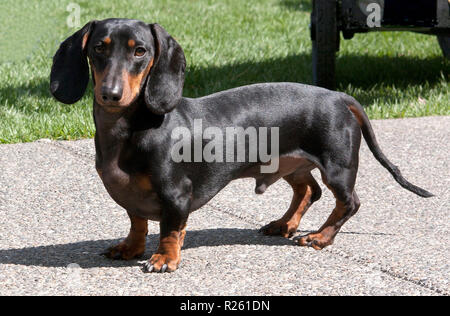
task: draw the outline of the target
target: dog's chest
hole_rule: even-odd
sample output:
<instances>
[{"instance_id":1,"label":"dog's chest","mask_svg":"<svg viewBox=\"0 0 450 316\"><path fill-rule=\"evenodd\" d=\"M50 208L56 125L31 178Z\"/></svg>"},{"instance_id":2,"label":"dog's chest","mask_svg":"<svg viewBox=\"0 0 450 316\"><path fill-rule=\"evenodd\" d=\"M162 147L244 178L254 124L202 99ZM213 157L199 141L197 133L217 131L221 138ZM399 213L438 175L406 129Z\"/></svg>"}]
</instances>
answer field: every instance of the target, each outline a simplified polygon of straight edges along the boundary
<instances>
[{"instance_id":1,"label":"dog's chest","mask_svg":"<svg viewBox=\"0 0 450 316\"><path fill-rule=\"evenodd\" d=\"M126 209L130 213L135 216L152 220L159 220L161 212L161 202L151 183L151 175L137 172L126 172L117 166L111 167L112 166L106 167L102 166L97 169L106 189L110 195L118 204Z\"/></svg>"}]
</instances>

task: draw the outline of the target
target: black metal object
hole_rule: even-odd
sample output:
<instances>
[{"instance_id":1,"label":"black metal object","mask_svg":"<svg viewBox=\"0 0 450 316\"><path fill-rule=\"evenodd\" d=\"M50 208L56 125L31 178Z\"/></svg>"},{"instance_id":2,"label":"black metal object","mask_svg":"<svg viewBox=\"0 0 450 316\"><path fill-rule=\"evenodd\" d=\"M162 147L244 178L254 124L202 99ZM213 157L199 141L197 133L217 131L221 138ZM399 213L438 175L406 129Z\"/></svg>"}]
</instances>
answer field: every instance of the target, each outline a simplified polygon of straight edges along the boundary
<instances>
[{"instance_id":1,"label":"black metal object","mask_svg":"<svg viewBox=\"0 0 450 316\"><path fill-rule=\"evenodd\" d=\"M427 0L418 0L414 1L408 0L396 0L394 1L385 1L384 15L382 25L388 25L422 27L434 27L437 23L437 1Z\"/></svg>"},{"instance_id":2,"label":"black metal object","mask_svg":"<svg viewBox=\"0 0 450 316\"><path fill-rule=\"evenodd\" d=\"M312 19L315 21L311 30L311 34L313 42L313 79L316 85L329 88L334 90L335 86L335 73L336 51L338 50L339 42L339 35L337 21L337 3L334 1L313 2Z\"/></svg>"},{"instance_id":3,"label":"black metal object","mask_svg":"<svg viewBox=\"0 0 450 316\"><path fill-rule=\"evenodd\" d=\"M433 35L438 35L440 45L446 57L450 59L450 4L449 0L313 0L313 11L311 17L311 36L313 43L313 71L314 83L319 86L334 89L335 85L335 61L336 53L339 49L340 32L342 32L344 39L351 39L357 33L362 33L378 31L410 31Z\"/></svg>"},{"instance_id":4,"label":"black metal object","mask_svg":"<svg viewBox=\"0 0 450 316\"><path fill-rule=\"evenodd\" d=\"M450 59L450 36L438 36L438 41L441 48L445 57L448 59Z\"/></svg>"}]
</instances>

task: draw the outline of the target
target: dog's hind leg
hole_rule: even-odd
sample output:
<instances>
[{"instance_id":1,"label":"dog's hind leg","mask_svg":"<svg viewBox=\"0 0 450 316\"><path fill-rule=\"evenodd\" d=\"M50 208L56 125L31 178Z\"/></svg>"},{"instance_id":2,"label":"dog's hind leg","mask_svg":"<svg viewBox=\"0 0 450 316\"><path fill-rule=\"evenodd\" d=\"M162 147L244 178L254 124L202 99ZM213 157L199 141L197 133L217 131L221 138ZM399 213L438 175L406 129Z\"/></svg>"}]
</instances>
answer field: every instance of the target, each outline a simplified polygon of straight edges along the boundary
<instances>
[{"instance_id":1,"label":"dog's hind leg","mask_svg":"<svg viewBox=\"0 0 450 316\"><path fill-rule=\"evenodd\" d=\"M296 232L302 218L307 211L314 202L320 199L321 195L321 188L313 177L310 172L304 173L297 173L295 172L283 178L291 185L293 192L293 196L291 204L289 208L282 218L267 225L261 228L260 232L266 235L281 236L288 238L292 236Z\"/></svg>"},{"instance_id":2,"label":"dog's hind leg","mask_svg":"<svg viewBox=\"0 0 450 316\"><path fill-rule=\"evenodd\" d=\"M359 198L354 190L354 186L356 177L356 168L351 169L334 169L332 173L328 173L329 177L323 176L324 182L333 193L336 199L336 206L331 215L318 231L301 237L297 239L298 244L302 246L308 246L318 250L320 250L332 244L333 244L335 237L342 227L358 210L360 206Z\"/></svg>"}]
</instances>

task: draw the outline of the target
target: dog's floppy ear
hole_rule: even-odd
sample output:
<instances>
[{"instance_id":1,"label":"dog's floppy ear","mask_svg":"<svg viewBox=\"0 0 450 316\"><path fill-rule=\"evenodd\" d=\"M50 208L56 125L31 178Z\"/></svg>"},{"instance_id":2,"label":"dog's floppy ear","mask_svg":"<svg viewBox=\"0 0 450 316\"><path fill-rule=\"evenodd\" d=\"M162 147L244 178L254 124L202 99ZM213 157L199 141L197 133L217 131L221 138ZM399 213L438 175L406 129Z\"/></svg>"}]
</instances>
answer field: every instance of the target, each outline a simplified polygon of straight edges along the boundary
<instances>
[{"instance_id":1,"label":"dog's floppy ear","mask_svg":"<svg viewBox=\"0 0 450 316\"><path fill-rule=\"evenodd\" d=\"M182 97L185 76L186 60L183 50L179 44L158 24L152 24L150 26L155 42L155 59L153 68L148 76L145 88L145 100L148 107L153 113L162 115L173 110Z\"/></svg>"},{"instance_id":2,"label":"dog's floppy ear","mask_svg":"<svg viewBox=\"0 0 450 316\"><path fill-rule=\"evenodd\" d=\"M95 21L91 21L61 44L53 59L53 63L50 78L50 90L53 96L59 101L66 104L72 104L80 100L83 96L86 90L89 80L89 69L86 52L86 48L87 42L95 24Z\"/></svg>"}]
</instances>

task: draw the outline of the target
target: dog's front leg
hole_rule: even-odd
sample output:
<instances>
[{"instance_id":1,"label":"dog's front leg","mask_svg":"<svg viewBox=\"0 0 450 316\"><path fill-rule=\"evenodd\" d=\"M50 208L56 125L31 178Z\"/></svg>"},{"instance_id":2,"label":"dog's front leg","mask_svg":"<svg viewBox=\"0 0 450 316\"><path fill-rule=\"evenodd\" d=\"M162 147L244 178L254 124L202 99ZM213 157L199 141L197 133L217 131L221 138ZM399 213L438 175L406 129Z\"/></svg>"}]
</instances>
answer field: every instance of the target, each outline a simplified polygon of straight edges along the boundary
<instances>
[{"instance_id":1,"label":"dog's front leg","mask_svg":"<svg viewBox=\"0 0 450 316\"><path fill-rule=\"evenodd\" d=\"M179 229L170 231L170 232L161 233L159 246L155 254L151 258L145 265L144 268L146 272L171 272L175 271L178 267L181 261L181 249L183 245L186 232L184 227Z\"/></svg>"},{"instance_id":2,"label":"dog's front leg","mask_svg":"<svg viewBox=\"0 0 450 316\"><path fill-rule=\"evenodd\" d=\"M186 233L185 229L189 214L189 209L191 201L191 189L179 191L170 196L175 196L178 198L171 198L172 202L165 203L160 223L160 239L159 246L156 252L144 266L144 270L147 272L172 272L177 269L181 261L181 251Z\"/></svg>"}]
</instances>

